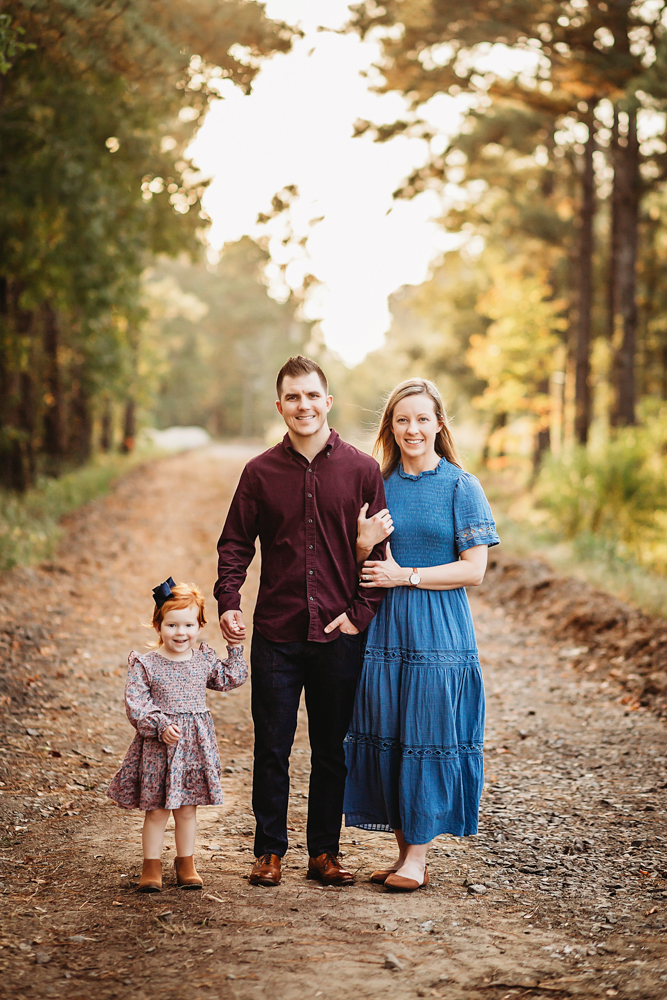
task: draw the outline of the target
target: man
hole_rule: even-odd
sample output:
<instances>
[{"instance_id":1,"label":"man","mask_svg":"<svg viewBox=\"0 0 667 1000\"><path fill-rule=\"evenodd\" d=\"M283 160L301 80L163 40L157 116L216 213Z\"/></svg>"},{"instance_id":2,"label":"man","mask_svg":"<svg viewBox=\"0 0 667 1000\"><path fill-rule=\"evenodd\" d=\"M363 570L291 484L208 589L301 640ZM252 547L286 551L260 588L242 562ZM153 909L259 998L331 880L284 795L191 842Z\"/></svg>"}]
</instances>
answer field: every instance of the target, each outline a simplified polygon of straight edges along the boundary
<instances>
[{"instance_id":1,"label":"man","mask_svg":"<svg viewBox=\"0 0 667 1000\"><path fill-rule=\"evenodd\" d=\"M309 857L307 876L332 885L352 884L353 876L341 867L338 856L345 776L343 742L350 720L363 654L363 635L385 593L381 589L359 589L355 546L360 507L367 502L369 516L385 507L384 487L379 467L374 460L343 441L328 425L328 414L333 402L322 370L312 360L299 356L289 359L277 375L277 408L288 428L282 442L249 462L243 471L218 544L218 578L215 589L223 638L237 643L246 637L239 592L255 552L255 538L260 537L262 564L251 651L252 709L255 732L253 799L256 827L251 884L279 885L282 859L288 845L289 758L296 728L300 693L305 688L311 755L307 834ZM379 545L374 558L384 558L384 545Z\"/></svg>"}]
</instances>

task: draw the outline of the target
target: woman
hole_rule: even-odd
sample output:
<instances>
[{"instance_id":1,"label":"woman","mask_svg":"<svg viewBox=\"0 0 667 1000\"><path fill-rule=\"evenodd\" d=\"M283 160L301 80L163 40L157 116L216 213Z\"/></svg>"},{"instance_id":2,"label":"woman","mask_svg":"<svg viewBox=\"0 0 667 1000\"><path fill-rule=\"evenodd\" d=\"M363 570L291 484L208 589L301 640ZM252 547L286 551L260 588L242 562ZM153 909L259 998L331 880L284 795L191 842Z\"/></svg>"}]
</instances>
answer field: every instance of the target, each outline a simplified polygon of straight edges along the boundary
<instances>
[{"instance_id":1,"label":"woman","mask_svg":"<svg viewBox=\"0 0 667 1000\"><path fill-rule=\"evenodd\" d=\"M438 390L430 380L411 379L394 388L385 406L374 450L382 467L389 510L368 520L361 510L357 546L360 563L379 540L393 532L385 561L363 561L361 587L387 587L387 596L369 628L364 662L346 746L348 772L344 808L347 826L395 832L399 854L394 866L372 873L371 880L394 890L411 891L428 884L426 855L430 840L442 833L464 836L476 833L479 801L483 785L484 693L473 624L465 588L483 583L488 547L499 543L491 511L478 480L462 470Z\"/></svg>"}]
</instances>

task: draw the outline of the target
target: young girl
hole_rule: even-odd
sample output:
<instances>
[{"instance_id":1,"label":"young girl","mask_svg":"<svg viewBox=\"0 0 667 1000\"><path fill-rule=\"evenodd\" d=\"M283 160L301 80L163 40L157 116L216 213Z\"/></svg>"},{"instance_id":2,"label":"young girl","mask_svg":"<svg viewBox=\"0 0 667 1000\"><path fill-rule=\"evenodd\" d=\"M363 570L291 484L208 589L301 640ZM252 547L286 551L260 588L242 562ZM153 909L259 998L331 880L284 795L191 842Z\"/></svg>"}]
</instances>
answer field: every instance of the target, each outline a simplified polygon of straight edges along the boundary
<instances>
[{"instance_id":1,"label":"young girl","mask_svg":"<svg viewBox=\"0 0 667 1000\"><path fill-rule=\"evenodd\" d=\"M235 688L247 681L248 669L241 646L228 647L228 659L221 661L205 642L194 648L198 634L206 622L203 593L194 585L174 582L171 577L153 590L155 606L152 622L159 638L156 650L143 654L130 652L125 693L126 712L137 733L107 793L120 807L145 809L143 832L143 867L138 889L142 892L159 892L162 886L161 857L165 829L170 809L174 815L176 852L175 865L178 887L186 889L201 889L203 883L194 866L197 805L222 804L223 798L220 780L221 767L213 721L206 705L206 688L223 691Z\"/></svg>"}]
</instances>

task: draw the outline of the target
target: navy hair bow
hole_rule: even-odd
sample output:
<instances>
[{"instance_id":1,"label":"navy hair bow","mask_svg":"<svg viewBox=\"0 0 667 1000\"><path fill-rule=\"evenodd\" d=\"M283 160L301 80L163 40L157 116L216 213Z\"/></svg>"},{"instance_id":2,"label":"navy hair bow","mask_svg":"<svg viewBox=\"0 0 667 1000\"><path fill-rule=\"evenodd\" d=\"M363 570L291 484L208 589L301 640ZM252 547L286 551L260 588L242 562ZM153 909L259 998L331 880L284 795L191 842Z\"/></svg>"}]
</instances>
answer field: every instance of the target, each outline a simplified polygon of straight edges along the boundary
<instances>
[{"instance_id":1,"label":"navy hair bow","mask_svg":"<svg viewBox=\"0 0 667 1000\"><path fill-rule=\"evenodd\" d=\"M166 601L172 596L172 590L176 585L172 577L170 577L165 581L153 589L153 594L155 602L158 608L161 608Z\"/></svg>"}]
</instances>

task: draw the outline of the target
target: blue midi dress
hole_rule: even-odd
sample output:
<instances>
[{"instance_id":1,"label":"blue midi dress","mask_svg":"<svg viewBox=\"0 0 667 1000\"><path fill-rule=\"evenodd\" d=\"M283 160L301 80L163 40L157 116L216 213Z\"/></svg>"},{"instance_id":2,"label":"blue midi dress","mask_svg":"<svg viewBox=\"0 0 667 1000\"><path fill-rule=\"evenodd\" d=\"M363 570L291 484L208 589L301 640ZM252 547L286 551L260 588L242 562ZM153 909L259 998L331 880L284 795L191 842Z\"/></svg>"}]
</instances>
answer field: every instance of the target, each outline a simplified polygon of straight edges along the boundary
<instances>
[{"instance_id":1,"label":"blue midi dress","mask_svg":"<svg viewBox=\"0 0 667 1000\"><path fill-rule=\"evenodd\" d=\"M407 843L424 844L440 834L469 835L477 832L479 802L483 786L484 689L471 613L465 588L437 591L402 586L391 588L370 626L352 719L345 743L348 773L344 804L346 826L385 831L401 829ZM457 561L462 551L481 544L492 546L500 543L491 511L478 479L441 458L437 468L411 476L400 465L385 481L387 504L393 519L392 555L400 566L423 568Z\"/></svg>"}]
</instances>

